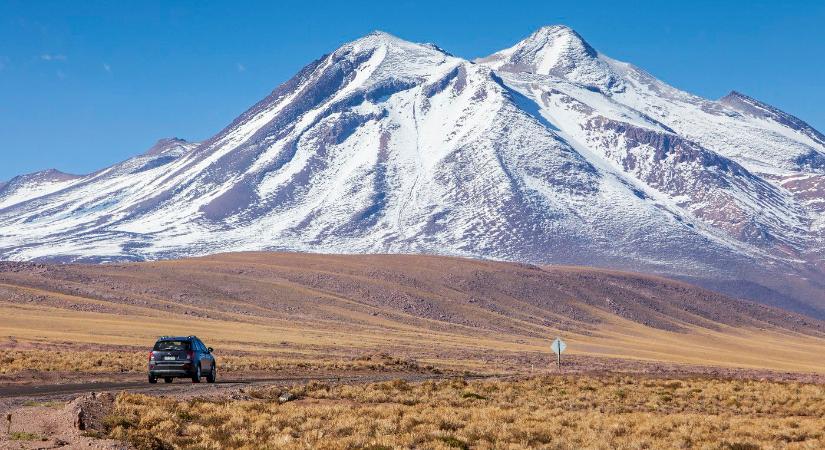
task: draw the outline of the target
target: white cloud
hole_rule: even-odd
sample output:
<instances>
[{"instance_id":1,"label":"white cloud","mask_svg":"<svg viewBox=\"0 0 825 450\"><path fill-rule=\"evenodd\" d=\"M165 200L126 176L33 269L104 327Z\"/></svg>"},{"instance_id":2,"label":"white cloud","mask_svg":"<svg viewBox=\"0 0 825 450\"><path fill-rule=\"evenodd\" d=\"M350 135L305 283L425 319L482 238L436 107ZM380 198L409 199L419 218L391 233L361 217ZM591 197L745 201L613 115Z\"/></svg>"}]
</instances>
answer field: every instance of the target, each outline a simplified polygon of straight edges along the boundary
<instances>
[{"instance_id":1,"label":"white cloud","mask_svg":"<svg viewBox=\"0 0 825 450\"><path fill-rule=\"evenodd\" d=\"M53 54L45 53L40 56L41 59L45 61L65 61L68 59L66 55L58 54Z\"/></svg>"},{"instance_id":2,"label":"white cloud","mask_svg":"<svg viewBox=\"0 0 825 450\"><path fill-rule=\"evenodd\" d=\"M108 73L110 73L112 72L111 67L109 64L104 62L102 65L104 70Z\"/></svg>"},{"instance_id":3,"label":"white cloud","mask_svg":"<svg viewBox=\"0 0 825 450\"><path fill-rule=\"evenodd\" d=\"M244 72L246 71L246 67L241 63L237 63L236 66L238 72Z\"/></svg>"}]
</instances>

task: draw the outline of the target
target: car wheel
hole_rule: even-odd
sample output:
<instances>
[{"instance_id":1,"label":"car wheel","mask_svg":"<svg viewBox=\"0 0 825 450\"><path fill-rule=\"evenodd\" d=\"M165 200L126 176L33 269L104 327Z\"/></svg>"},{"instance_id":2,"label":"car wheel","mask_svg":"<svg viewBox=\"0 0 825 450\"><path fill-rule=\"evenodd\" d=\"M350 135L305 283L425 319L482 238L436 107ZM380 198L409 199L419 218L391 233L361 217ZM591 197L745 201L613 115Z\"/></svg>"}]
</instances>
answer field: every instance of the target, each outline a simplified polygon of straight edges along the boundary
<instances>
[{"instance_id":1,"label":"car wheel","mask_svg":"<svg viewBox=\"0 0 825 450\"><path fill-rule=\"evenodd\" d=\"M216 366L214 362L213 361L212 366L210 372L207 376L207 382L210 383L214 383L216 380Z\"/></svg>"},{"instance_id":2,"label":"car wheel","mask_svg":"<svg viewBox=\"0 0 825 450\"><path fill-rule=\"evenodd\" d=\"M165 383L171 383L173 382L173 378L171 377L165 377L164 380Z\"/></svg>"},{"instance_id":3,"label":"car wheel","mask_svg":"<svg viewBox=\"0 0 825 450\"><path fill-rule=\"evenodd\" d=\"M192 382L195 383L200 383L201 376L201 368L199 364L196 367L195 373L192 377Z\"/></svg>"},{"instance_id":4,"label":"car wheel","mask_svg":"<svg viewBox=\"0 0 825 450\"><path fill-rule=\"evenodd\" d=\"M148 382L152 384L158 383L157 382L157 377L153 376L154 375L149 375L148 378Z\"/></svg>"}]
</instances>

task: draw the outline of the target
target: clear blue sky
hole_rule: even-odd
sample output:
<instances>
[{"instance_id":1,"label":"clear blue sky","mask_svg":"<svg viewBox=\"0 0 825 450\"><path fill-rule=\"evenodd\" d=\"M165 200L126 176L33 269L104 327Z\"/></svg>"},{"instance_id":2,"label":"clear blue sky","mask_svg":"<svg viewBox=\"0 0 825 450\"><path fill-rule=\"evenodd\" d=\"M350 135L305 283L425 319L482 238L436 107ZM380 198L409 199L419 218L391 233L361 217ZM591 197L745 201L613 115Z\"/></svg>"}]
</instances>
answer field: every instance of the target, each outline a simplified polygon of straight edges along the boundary
<instances>
[{"instance_id":1,"label":"clear blue sky","mask_svg":"<svg viewBox=\"0 0 825 450\"><path fill-rule=\"evenodd\" d=\"M210 136L309 62L377 28L413 41L432 42L459 56L472 59L511 45L542 25L560 23L573 27L598 50L614 58L634 63L675 86L709 98L717 98L735 89L791 112L825 133L825 1L648 1L500 1L364 2L358 1L310 2L228 2L24 1L0 0L0 181L18 174L54 167L71 173L87 173L140 153L161 137L176 136L197 141Z\"/></svg>"}]
</instances>

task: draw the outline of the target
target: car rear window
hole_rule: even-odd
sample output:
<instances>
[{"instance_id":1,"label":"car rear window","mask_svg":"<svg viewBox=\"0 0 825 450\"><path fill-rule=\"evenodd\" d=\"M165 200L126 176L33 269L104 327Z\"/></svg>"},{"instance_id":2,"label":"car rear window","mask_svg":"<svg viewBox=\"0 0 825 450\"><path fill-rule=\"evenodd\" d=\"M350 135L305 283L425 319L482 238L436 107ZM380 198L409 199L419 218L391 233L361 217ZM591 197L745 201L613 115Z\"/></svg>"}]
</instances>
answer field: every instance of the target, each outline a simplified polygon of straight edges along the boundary
<instances>
[{"instance_id":1,"label":"car rear window","mask_svg":"<svg viewBox=\"0 0 825 450\"><path fill-rule=\"evenodd\" d=\"M166 340L156 342L153 351L186 351L190 350L191 346L190 341Z\"/></svg>"}]
</instances>

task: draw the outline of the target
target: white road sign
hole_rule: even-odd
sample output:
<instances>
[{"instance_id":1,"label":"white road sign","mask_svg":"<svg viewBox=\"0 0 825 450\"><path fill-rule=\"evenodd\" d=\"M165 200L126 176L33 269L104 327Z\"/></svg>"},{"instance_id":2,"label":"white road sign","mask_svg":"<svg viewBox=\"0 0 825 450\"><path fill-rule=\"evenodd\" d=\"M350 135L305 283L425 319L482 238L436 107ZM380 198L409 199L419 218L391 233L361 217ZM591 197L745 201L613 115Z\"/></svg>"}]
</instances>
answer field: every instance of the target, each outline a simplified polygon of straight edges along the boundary
<instances>
[{"instance_id":1,"label":"white road sign","mask_svg":"<svg viewBox=\"0 0 825 450\"><path fill-rule=\"evenodd\" d=\"M566 343L558 337L552 342L551 347L552 351L558 355L565 351L566 347Z\"/></svg>"}]
</instances>

